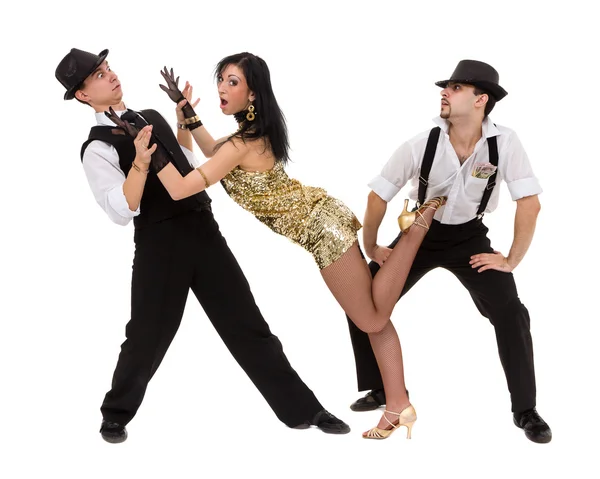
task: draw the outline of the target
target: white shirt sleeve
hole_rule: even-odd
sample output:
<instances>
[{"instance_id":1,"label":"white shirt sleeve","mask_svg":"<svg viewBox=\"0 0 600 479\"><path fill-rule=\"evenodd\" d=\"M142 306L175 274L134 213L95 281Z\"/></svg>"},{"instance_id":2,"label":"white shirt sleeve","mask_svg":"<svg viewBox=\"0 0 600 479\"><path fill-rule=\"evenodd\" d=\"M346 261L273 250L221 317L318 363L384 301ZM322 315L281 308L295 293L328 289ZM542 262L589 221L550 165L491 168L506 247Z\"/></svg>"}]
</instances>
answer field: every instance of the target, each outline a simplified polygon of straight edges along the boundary
<instances>
[{"instance_id":1,"label":"white shirt sleeve","mask_svg":"<svg viewBox=\"0 0 600 479\"><path fill-rule=\"evenodd\" d=\"M180 144L181 149L185 155L188 161L193 168L196 168L200 166L200 163L194 153L188 149L181 145Z\"/></svg>"},{"instance_id":2,"label":"white shirt sleeve","mask_svg":"<svg viewBox=\"0 0 600 479\"><path fill-rule=\"evenodd\" d=\"M415 161L410 142L404 142L392 155L388 161L384 166L380 174L371 180L368 185L373 191L385 201L388 203L417 172L418 166Z\"/></svg>"},{"instance_id":3,"label":"white shirt sleeve","mask_svg":"<svg viewBox=\"0 0 600 479\"><path fill-rule=\"evenodd\" d=\"M114 223L125 226L136 216L141 212L139 208L134 211L130 210L122 187L126 178L119 165L119 155L113 146L99 140L95 140L88 145L83 156L83 166L87 179L96 201Z\"/></svg>"},{"instance_id":4,"label":"white shirt sleeve","mask_svg":"<svg viewBox=\"0 0 600 479\"><path fill-rule=\"evenodd\" d=\"M507 184L511 197L514 201L529 196L536 195L542 193L542 189L538 180L535 176L527 155L516 133L511 132L506 144L506 157L499 159L499 166L503 171L503 177Z\"/></svg>"}]
</instances>

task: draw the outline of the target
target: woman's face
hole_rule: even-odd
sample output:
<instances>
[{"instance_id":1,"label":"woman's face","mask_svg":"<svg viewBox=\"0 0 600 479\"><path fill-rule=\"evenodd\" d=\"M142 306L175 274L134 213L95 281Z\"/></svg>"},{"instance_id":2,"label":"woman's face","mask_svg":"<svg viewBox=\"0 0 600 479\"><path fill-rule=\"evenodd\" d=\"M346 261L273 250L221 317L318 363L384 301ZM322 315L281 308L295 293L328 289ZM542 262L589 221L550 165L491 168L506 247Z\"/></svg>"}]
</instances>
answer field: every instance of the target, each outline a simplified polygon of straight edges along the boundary
<instances>
[{"instance_id":1,"label":"woman's face","mask_svg":"<svg viewBox=\"0 0 600 479\"><path fill-rule=\"evenodd\" d=\"M217 84L220 101L220 107L225 115L232 115L246 109L251 101L254 101L255 95L249 88L247 84L246 79L241 69L237 65L230 64L225 67L217 78Z\"/></svg>"}]
</instances>

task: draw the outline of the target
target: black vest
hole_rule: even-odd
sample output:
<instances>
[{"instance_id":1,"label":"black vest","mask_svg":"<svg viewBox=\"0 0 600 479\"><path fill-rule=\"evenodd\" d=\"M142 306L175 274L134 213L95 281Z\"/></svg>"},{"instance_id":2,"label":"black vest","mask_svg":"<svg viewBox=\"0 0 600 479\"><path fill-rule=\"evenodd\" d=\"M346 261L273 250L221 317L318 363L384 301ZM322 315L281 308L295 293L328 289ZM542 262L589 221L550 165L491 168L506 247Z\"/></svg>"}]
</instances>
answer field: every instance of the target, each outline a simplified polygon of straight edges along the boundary
<instances>
[{"instance_id":1,"label":"black vest","mask_svg":"<svg viewBox=\"0 0 600 479\"><path fill-rule=\"evenodd\" d=\"M150 167L140 205L140 214L134 218L134 226L138 228L170 218L192 210L209 208L211 200L205 191L199 193L178 201L173 200L158 178L154 170ZM82 162L85 150L91 141L98 140L103 141L113 146L117 151L119 158L119 166L127 177L135 156L135 150L133 139L119 128L99 125L92 127L88 139L82 146L80 154ZM184 177L194 169L189 163L169 125L159 113L153 110L144 110L139 113L153 126L153 136L157 138L171 155L173 164Z\"/></svg>"}]
</instances>

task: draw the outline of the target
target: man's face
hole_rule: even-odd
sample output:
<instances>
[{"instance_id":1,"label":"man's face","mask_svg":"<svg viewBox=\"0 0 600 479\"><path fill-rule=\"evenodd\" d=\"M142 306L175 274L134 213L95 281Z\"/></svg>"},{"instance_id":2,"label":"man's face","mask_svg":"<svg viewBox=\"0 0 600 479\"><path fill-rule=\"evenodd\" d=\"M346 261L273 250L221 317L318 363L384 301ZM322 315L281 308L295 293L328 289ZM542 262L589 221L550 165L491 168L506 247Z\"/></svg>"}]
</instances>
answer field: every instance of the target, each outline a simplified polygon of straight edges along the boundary
<instances>
[{"instance_id":1,"label":"man's face","mask_svg":"<svg viewBox=\"0 0 600 479\"><path fill-rule=\"evenodd\" d=\"M106 60L93 72L87 77L82 86L75 94L78 99L88 103L92 106L110 106L120 103L123 95L120 83L117 76L110 68Z\"/></svg>"},{"instance_id":2,"label":"man's face","mask_svg":"<svg viewBox=\"0 0 600 479\"><path fill-rule=\"evenodd\" d=\"M441 104L440 117L446 119L451 119L463 117L469 117L475 114L478 109L478 100L481 104L481 97L484 95L474 95L474 86L466 84L449 82L445 88L441 92Z\"/></svg>"}]
</instances>

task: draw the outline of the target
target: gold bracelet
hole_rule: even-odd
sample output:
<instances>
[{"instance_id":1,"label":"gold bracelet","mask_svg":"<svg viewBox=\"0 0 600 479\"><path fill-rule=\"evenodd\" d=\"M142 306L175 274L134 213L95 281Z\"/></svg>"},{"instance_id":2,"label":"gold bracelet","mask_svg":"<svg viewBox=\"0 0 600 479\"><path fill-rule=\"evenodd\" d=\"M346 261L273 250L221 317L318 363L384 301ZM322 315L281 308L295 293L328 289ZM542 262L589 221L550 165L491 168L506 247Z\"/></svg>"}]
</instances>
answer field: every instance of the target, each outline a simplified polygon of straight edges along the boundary
<instances>
[{"instance_id":1,"label":"gold bracelet","mask_svg":"<svg viewBox=\"0 0 600 479\"><path fill-rule=\"evenodd\" d=\"M201 175L205 182L205 188L207 188L210 186L210 182L208 181L207 177L200 167L197 168L197 169Z\"/></svg>"},{"instance_id":2,"label":"gold bracelet","mask_svg":"<svg viewBox=\"0 0 600 479\"><path fill-rule=\"evenodd\" d=\"M149 170L150 169L145 170L141 170L135 162L134 160L132 163L132 167L137 171L141 173L148 174Z\"/></svg>"},{"instance_id":3,"label":"gold bracelet","mask_svg":"<svg viewBox=\"0 0 600 479\"><path fill-rule=\"evenodd\" d=\"M183 130L187 130L188 128L188 126L184 123L177 123L178 129Z\"/></svg>"},{"instance_id":4,"label":"gold bracelet","mask_svg":"<svg viewBox=\"0 0 600 479\"><path fill-rule=\"evenodd\" d=\"M198 115L193 116L195 117L187 118L184 121L184 123L187 125L200 121L200 119Z\"/></svg>"}]
</instances>

